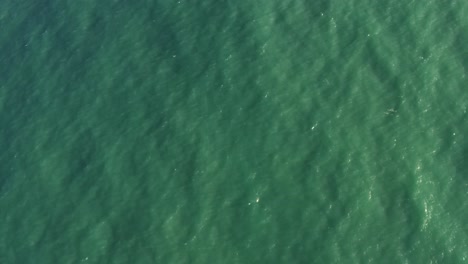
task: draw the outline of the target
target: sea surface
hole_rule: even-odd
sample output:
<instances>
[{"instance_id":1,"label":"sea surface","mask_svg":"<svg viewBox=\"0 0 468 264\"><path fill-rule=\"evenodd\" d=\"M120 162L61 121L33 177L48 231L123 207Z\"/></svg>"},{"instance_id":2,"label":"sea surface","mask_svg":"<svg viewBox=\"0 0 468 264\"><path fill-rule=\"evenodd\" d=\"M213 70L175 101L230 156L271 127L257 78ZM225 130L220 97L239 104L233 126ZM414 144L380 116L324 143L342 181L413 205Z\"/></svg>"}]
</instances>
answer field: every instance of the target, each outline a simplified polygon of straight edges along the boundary
<instances>
[{"instance_id":1,"label":"sea surface","mask_svg":"<svg viewBox=\"0 0 468 264\"><path fill-rule=\"evenodd\" d=\"M177 264L320 263L468 263L468 1L328 0L202 0L150 0L134 1L112 0L1 0L0 5L0 264L149 263Z\"/></svg>"}]
</instances>

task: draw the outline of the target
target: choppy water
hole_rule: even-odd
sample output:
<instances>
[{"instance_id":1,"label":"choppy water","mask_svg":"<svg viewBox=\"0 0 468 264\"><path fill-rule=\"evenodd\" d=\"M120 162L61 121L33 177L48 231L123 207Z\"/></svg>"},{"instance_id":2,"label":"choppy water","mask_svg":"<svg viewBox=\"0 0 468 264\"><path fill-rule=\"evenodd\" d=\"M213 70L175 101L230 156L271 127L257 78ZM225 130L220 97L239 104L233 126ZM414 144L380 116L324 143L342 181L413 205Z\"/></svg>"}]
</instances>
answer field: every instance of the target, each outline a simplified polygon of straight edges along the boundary
<instances>
[{"instance_id":1,"label":"choppy water","mask_svg":"<svg viewBox=\"0 0 468 264\"><path fill-rule=\"evenodd\" d=\"M468 1L274 1L59 1L3 0L0 9L0 263L416 263L464 263L468 261L468 144L467 139Z\"/></svg>"}]
</instances>

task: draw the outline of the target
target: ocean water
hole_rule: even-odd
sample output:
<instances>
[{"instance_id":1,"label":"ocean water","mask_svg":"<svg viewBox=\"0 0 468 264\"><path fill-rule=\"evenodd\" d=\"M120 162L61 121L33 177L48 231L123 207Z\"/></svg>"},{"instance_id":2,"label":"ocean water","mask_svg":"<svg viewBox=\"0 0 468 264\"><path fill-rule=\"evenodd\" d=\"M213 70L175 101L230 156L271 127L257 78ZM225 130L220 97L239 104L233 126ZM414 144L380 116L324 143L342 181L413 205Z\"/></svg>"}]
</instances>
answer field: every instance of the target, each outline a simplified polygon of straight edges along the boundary
<instances>
[{"instance_id":1,"label":"ocean water","mask_svg":"<svg viewBox=\"0 0 468 264\"><path fill-rule=\"evenodd\" d=\"M205 1L169 0L139 1L3 0L0 4L0 264L29 263L355 263L468 263L468 89L468 1L443 1L372 1L316 0Z\"/></svg>"}]
</instances>

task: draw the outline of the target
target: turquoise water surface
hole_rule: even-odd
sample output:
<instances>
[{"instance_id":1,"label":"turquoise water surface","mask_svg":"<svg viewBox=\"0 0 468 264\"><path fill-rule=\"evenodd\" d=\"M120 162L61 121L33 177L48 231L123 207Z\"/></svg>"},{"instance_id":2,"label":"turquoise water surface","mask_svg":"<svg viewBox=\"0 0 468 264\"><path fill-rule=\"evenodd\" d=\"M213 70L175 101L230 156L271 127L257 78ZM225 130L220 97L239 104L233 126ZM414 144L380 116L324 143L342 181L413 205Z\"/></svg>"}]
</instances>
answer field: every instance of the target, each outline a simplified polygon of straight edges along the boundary
<instances>
[{"instance_id":1,"label":"turquoise water surface","mask_svg":"<svg viewBox=\"0 0 468 264\"><path fill-rule=\"evenodd\" d=\"M3 0L0 4L0 263L226 263L468 263L468 88L468 1L446 1L373 1L315 0L204 1L170 0L137 1Z\"/></svg>"}]
</instances>

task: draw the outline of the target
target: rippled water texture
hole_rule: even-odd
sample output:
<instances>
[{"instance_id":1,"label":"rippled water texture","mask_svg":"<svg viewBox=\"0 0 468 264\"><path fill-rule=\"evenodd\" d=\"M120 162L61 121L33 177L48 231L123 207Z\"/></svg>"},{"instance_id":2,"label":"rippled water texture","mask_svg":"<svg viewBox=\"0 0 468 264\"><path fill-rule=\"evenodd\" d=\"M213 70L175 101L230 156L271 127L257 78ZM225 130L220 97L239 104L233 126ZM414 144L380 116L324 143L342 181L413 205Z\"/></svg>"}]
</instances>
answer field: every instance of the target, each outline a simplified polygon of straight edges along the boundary
<instances>
[{"instance_id":1,"label":"rippled water texture","mask_svg":"<svg viewBox=\"0 0 468 264\"><path fill-rule=\"evenodd\" d=\"M0 263L378 263L465 263L468 259L468 148L467 135L468 1L299 1L168 1L23 1L3 0L0 9Z\"/></svg>"}]
</instances>

